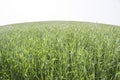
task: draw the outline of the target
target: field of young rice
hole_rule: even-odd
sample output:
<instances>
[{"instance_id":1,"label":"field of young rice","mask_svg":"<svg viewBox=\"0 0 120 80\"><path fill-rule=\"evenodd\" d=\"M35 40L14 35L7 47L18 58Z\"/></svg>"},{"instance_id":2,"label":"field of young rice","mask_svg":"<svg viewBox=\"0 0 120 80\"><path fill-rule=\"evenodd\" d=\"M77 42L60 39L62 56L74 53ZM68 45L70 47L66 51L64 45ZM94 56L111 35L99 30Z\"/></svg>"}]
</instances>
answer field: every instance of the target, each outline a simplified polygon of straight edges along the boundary
<instances>
[{"instance_id":1,"label":"field of young rice","mask_svg":"<svg viewBox=\"0 0 120 80\"><path fill-rule=\"evenodd\" d=\"M120 28L119 26L115 26L102 24L88 23L82 22L32 22L34 23L29 23L17 24L2 26L0 28L0 80L120 80Z\"/></svg>"}]
</instances>

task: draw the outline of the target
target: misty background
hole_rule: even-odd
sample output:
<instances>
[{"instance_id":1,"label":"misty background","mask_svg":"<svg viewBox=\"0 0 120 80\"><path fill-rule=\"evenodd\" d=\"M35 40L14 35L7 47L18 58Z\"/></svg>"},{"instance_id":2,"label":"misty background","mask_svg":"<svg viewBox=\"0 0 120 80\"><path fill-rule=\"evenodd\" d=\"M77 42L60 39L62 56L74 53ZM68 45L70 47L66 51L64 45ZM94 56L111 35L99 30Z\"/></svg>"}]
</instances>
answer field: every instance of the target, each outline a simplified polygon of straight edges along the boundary
<instances>
[{"instance_id":1,"label":"misty background","mask_svg":"<svg viewBox=\"0 0 120 80\"><path fill-rule=\"evenodd\" d=\"M51 20L53 21L57 20L72 21L82 21L93 22L109 24L116 25L120 25L120 0L0 0L0 25L4 25L18 23L28 22L37 21L47 21Z\"/></svg>"}]
</instances>

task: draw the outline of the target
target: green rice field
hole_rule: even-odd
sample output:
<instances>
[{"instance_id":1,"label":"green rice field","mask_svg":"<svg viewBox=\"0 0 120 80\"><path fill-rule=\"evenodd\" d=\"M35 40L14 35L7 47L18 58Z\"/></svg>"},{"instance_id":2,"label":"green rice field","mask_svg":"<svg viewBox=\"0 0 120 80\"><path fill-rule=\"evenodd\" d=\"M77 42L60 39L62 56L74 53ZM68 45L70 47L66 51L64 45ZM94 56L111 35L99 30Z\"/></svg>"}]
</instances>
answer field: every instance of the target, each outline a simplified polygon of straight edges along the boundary
<instances>
[{"instance_id":1,"label":"green rice field","mask_svg":"<svg viewBox=\"0 0 120 80\"><path fill-rule=\"evenodd\" d=\"M63 21L45 21L41 22L34 22L28 23L14 24L2 26L0 26L0 80L120 80L120 26L93 23L85 22Z\"/></svg>"}]
</instances>

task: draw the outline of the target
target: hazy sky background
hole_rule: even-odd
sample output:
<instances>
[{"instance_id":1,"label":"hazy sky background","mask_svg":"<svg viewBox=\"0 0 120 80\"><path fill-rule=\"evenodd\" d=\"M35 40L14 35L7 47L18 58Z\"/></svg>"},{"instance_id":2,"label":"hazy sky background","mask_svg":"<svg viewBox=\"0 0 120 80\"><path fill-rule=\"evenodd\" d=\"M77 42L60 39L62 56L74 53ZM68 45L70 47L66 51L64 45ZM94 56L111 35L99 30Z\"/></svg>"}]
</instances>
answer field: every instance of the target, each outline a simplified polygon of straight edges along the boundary
<instances>
[{"instance_id":1,"label":"hazy sky background","mask_svg":"<svg viewBox=\"0 0 120 80\"><path fill-rule=\"evenodd\" d=\"M101 23L112 24L116 25L120 25L120 0L0 0L0 25L12 24L15 23L27 22L38 21L55 20L64 20L81 21L96 22Z\"/></svg>"}]
</instances>

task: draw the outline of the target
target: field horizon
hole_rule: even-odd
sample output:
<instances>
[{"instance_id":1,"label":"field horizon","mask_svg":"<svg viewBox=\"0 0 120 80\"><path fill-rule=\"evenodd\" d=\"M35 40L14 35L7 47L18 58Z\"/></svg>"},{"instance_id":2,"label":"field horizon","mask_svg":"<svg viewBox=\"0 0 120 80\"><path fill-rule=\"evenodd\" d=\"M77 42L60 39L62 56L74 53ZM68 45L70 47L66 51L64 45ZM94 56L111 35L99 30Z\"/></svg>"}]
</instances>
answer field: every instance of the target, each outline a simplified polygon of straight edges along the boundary
<instances>
[{"instance_id":1,"label":"field horizon","mask_svg":"<svg viewBox=\"0 0 120 80\"><path fill-rule=\"evenodd\" d=\"M22 22L10 23L2 25L0 25L0 27L4 26L13 25L25 24L36 23L49 22L54 22L52 23L57 22L71 22L82 23L95 24L107 25L112 26L120 27L120 25L110 24L97 22L86 21L82 21L68 20L45 20L43 21L34 21Z\"/></svg>"}]
</instances>

